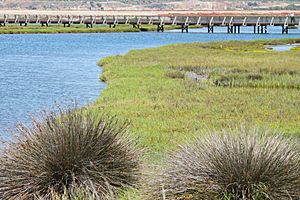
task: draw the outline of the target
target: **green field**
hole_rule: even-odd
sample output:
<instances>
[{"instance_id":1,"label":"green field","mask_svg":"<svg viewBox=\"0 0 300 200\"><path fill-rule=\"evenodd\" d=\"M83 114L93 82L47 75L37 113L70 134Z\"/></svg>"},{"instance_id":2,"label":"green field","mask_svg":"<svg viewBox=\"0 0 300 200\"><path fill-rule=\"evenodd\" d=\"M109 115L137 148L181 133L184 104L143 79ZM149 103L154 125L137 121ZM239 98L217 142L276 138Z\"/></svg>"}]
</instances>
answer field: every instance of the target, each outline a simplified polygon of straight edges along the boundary
<instances>
[{"instance_id":1,"label":"green field","mask_svg":"<svg viewBox=\"0 0 300 200\"><path fill-rule=\"evenodd\" d=\"M130 32L151 31L156 31L157 27L154 25L141 25L140 28L141 29L135 28L134 29L132 25L118 25L114 28L111 28L107 25L94 25L93 28L88 28L87 29L85 25L72 25L69 27L65 27L62 25L52 25L50 24L49 26L33 25L24 26L14 25L9 24L9 25L4 26L0 26L0 34L18 34L49 33L93 33L114 32ZM180 26L165 26L165 30L169 30L176 29L180 28ZM199 28L195 26L193 27L189 27L192 28Z\"/></svg>"},{"instance_id":2,"label":"green field","mask_svg":"<svg viewBox=\"0 0 300 200\"><path fill-rule=\"evenodd\" d=\"M211 128L220 129L239 126L243 124L253 126L265 127L278 130L285 134L300 134L300 51L278 52L264 49L264 45L294 43L300 40L278 40L276 41L235 42L222 42L183 44L171 45L158 48L131 51L127 54L109 57L101 60L99 64L103 69L102 79L108 83L108 87L102 92L101 96L94 105L119 116L123 118L131 120L132 124L131 132L140 138L142 146L149 150L151 161L158 161L166 150L170 150L188 136L205 128ZM200 81L191 80L185 76L187 72L192 72L206 78Z\"/></svg>"}]
</instances>

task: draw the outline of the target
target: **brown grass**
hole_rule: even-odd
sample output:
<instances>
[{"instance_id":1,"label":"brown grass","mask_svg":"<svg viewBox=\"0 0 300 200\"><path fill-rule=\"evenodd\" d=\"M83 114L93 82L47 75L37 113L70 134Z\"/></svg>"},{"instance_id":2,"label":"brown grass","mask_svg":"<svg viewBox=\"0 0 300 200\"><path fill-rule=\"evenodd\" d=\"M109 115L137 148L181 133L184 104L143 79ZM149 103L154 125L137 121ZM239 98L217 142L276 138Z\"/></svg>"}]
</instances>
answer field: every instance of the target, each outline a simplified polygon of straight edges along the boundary
<instances>
[{"instance_id":1,"label":"brown grass","mask_svg":"<svg viewBox=\"0 0 300 200\"><path fill-rule=\"evenodd\" d=\"M6 146L0 157L0 199L4 200L9 199L34 199L38 197L42 199L49 199L67 197L71 198L74 194L78 193L85 197L93 197L93 199L111 199L112 196L116 196L119 190L125 187L133 187L137 180L139 173L139 155L138 151L135 147L135 141L128 136L127 131L129 124L105 115L101 116L83 110L66 109L68 110L62 110L57 114L53 112L44 112L41 119L34 118L30 129L23 124L18 125L15 132L16 136L13 141L7 142Z\"/></svg>"},{"instance_id":2,"label":"brown grass","mask_svg":"<svg viewBox=\"0 0 300 200\"><path fill-rule=\"evenodd\" d=\"M164 188L167 199L227 199L231 200L236 199L254 200L271 199L279 199L283 200L293 199L300 196L300 157L296 143L291 140L278 135L273 135L265 131L260 131L256 129L250 130L243 128L237 131L232 131L220 133L211 132L202 137L197 136L184 145L179 147L178 152L171 155L167 162L167 168L157 178L149 184L147 194L153 195L148 199L162 199L162 188Z\"/></svg>"}]
</instances>

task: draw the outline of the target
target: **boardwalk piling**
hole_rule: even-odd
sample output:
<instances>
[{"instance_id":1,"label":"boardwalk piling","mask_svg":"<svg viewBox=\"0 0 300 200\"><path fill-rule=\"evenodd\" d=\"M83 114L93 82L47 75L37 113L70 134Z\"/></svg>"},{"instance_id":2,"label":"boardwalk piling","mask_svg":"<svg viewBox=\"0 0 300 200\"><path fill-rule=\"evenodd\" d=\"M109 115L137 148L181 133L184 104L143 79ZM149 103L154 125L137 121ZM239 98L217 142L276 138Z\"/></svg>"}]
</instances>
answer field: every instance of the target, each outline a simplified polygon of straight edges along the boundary
<instances>
[{"instance_id":1,"label":"boardwalk piling","mask_svg":"<svg viewBox=\"0 0 300 200\"><path fill-rule=\"evenodd\" d=\"M208 26L208 33L214 33L214 26L212 25L213 26L209 25Z\"/></svg>"},{"instance_id":2,"label":"boardwalk piling","mask_svg":"<svg viewBox=\"0 0 300 200\"><path fill-rule=\"evenodd\" d=\"M228 26L227 29L227 33L229 34L233 34L233 26Z\"/></svg>"},{"instance_id":3,"label":"boardwalk piling","mask_svg":"<svg viewBox=\"0 0 300 200\"><path fill-rule=\"evenodd\" d=\"M288 26L282 25L282 34L288 34L288 28L289 30Z\"/></svg>"},{"instance_id":4,"label":"boardwalk piling","mask_svg":"<svg viewBox=\"0 0 300 200\"><path fill-rule=\"evenodd\" d=\"M161 32L159 31L164 32L164 25L162 24L158 24L157 27L157 32Z\"/></svg>"},{"instance_id":5,"label":"boardwalk piling","mask_svg":"<svg viewBox=\"0 0 300 200\"><path fill-rule=\"evenodd\" d=\"M188 33L188 25L183 24L181 28L182 30L182 34L184 32Z\"/></svg>"}]
</instances>

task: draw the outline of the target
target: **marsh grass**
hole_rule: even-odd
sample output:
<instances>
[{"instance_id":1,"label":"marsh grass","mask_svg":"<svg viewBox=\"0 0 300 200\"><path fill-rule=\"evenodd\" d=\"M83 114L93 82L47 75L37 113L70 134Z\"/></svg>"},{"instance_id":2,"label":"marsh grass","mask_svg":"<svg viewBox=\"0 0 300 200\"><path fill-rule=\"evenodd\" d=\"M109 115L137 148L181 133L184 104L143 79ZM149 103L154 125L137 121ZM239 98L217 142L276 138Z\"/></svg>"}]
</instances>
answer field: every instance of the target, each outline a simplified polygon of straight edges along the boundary
<instances>
[{"instance_id":1,"label":"marsh grass","mask_svg":"<svg viewBox=\"0 0 300 200\"><path fill-rule=\"evenodd\" d=\"M31 127L27 127L23 124L18 125L14 133L15 137L12 141L8 141L0 157L0 198L4 200L11 199L114 199L123 188L134 187L137 181L140 172L139 151L136 147L136 141L131 138L127 132L129 124L125 121L121 121L114 117L107 115L100 115L97 110L90 112L85 109L70 109L60 109L59 113L49 112L43 112L40 118L33 118Z\"/></svg>"},{"instance_id":2,"label":"marsh grass","mask_svg":"<svg viewBox=\"0 0 300 200\"><path fill-rule=\"evenodd\" d=\"M298 47L294 47L290 50L295 51L299 51L300 50L300 46L296 46Z\"/></svg>"},{"instance_id":3,"label":"marsh grass","mask_svg":"<svg viewBox=\"0 0 300 200\"><path fill-rule=\"evenodd\" d=\"M197 135L189 139L187 143L180 146L176 153L172 153L166 160L166 166L165 170L156 170L155 177L146 188L146 194L148 194L148 199L162 199L162 188L164 188L166 199L193 199L197 200L216 199L223 199L230 200L241 199L250 200L277 199L286 200L295 199L300 196L300 155L297 142L290 138L286 138L280 134L270 133L264 130L244 128L234 130L228 130L221 132L209 131L205 131L201 136Z\"/></svg>"},{"instance_id":4,"label":"marsh grass","mask_svg":"<svg viewBox=\"0 0 300 200\"><path fill-rule=\"evenodd\" d=\"M132 125L130 131L134 137L139 135L141 147L149 151L143 158L146 163L164 163L166 152L176 149L176 145L205 127L221 130L243 123L278 130L283 134L300 136L300 95L299 91L300 59L299 51L277 52L266 50L264 45L289 44L299 42L299 38L290 40L266 41L197 43L172 45L158 48L132 51L125 55L114 56L103 59L99 64L103 67L102 79L108 83L107 89L103 91L100 98L88 109L87 118L82 117L78 112L67 112L70 116L62 114L63 118L51 113L40 120L34 120L32 128L28 128L23 125L18 126L17 133L21 136L14 142L9 143L1 159L0 168L0 198L7 199L41 196L46 199L48 194L61 198L66 198L75 193L84 193L75 197L93 195L101 195L94 198L114 198L125 187L134 187L139 173L138 157L132 140L125 133L128 127L127 125L108 118L96 117L90 115L108 109L112 114L131 121ZM273 189L275 195L283 195L275 183L272 189L267 181L262 181L247 185L246 194L257 198ZM218 182L217 188L209 188L214 197L228 199L239 196L246 187L237 187L233 184L229 190L225 190L222 182ZM208 81L204 83L176 77L178 72L193 72L208 77ZM219 86L213 83L219 79L228 81L229 86ZM143 199L132 194L139 191L129 189L130 199ZM177 198L188 199L193 197L189 191ZM287 183L289 194L293 195L293 187ZM267 140L262 140L258 144L259 148ZM125 193L120 199L129 199ZM171 70L175 75L167 75ZM109 153L102 155L104 149ZM198 143L190 143L197 147ZM294 172L285 177L293 176ZM102 143L109 144L101 147ZM293 144L286 147L293 148ZM94 128L93 124L99 124ZM103 165L97 165L104 161Z\"/></svg>"},{"instance_id":5,"label":"marsh grass","mask_svg":"<svg viewBox=\"0 0 300 200\"><path fill-rule=\"evenodd\" d=\"M133 134L141 137L141 145L150 149L150 161L156 161L164 158L159 155L168 150L173 149L174 145L190 134L206 127L221 129L243 123L281 131L285 134L300 135L300 94L299 90L300 70L300 56L299 51L277 52L266 50L264 45L289 44L299 42L299 39L289 39L287 40L247 41L214 42L170 45L158 48L131 51L125 55L114 56L103 59L99 63L103 70L102 76L108 84L107 89L103 91L95 106L104 109L109 109L112 113L131 120L133 124L131 130ZM208 80L204 82L194 81L166 76L169 71L192 72L202 75L208 75ZM234 79L233 86L227 87L218 87L214 82L223 76L229 80L229 85Z\"/></svg>"},{"instance_id":6,"label":"marsh grass","mask_svg":"<svg viewBox=\"0 0 300 200\"><path fill-rule=\"evenodd\" d=\"M268 74L260 73L254 72L256 73L240 73L220 75L214 75L214 76L210 78L214 85L218 86L227 87L242 87L263 88L277 88L296 89L300 89L300 76L297 74L289 75L291 74Z\"/></svg>"},{"instance_id":7,"label":"marsh grass","mask_svg":"<svg viewBox=\"0 0 300 200\"><path fill-rule=\"evenodd\" d=\"M69 27L63 27L63 25L51 25L51 24L47 27L45 26L43 27L39 25L29 25L25 27L25 26L12 25L8 25L3 27L0 27L0 34L20 34L47 33L91 33L112 32L139 32L139 29L133 28L132 26L126 25L119 25L115 27L117 28L109 28L109 26L99 25L95 26L92 28L86 28L85 25L72 25Z\"/></svg>"},{"instance_id":8,"label":"marsh grass","mask_svg":"<svg viewBox=\"0 0 300 200\"><path fill-rule=\"evenodd\" d=\"M265 43L255 42L247 42L241 46L235 46L230 42L228 43L220 44L219 46L213 43L206 45L203 43L196 45L206 50L202 52L203 56L197 56L202 57L206 56L214 61L219 60L220 57L224 59L223 64L216 65L215 63L206 63L203 61L200 66L191 65L181 66L173 66L174 69L180 71L193 72L200 75L204 75L208 77L212 85L224 87L240 87L263 88L279 88L300 89L300 80L299 67L297 70L297 64L293 62L293 65L288 67L284 66L283 63L277 62L282 55L275 53L271 57L269 51L265 49ZM243 63L239 64L235 62L243 59ZM209 50L212 54L212 56L206 55ZM268 58L278 59L271 62ZM297 57L289 56L290 60ZM219 57L212 58L215 54ZM229 58L233 58L230 64ZM223 57L228 54L228 58ZM279 58L274 58L276 54ZM253 63L253 67L249 65ZM261 57L263 54L265 58Z\"/></svg>"},{"instance_id":9,"label":"marsh grass","mask_svg":"<svg viewBox=\"0 0 300 200\"><path fill-rule=\"evenodd\" d=\"M51 24L47 27L48 26L42 26L38 24L31 24L27 26L21 26L9 24L5 26L0 26L0 34L17 34L50 33L93 33L114 32L130 32L151 31L156 31L157 27L154 25L141 25L140 29L136 28L135 27L134 29L132 25L118 25L114 28L111 27L111 28L107 25L94 25L93 28L88 28L87 29L85 25L75 25L73 24L69 27L63 27L63 25L55 25ZM180 28L180 26L168 25L169 26L165 26L165 30L171 30ZM195 26L191 28L199 28Z\"/></svg>"},{"instance_id":10,"label":"marsh grass","mask_svg":"<svg viewBox=\"0 0 300 200\"><path fill-rule=\"evenodd\" d=\"M170 70L166 72L165 75L170 78L175 79L183 79L185 77L185 73L184 73L180 71L178 71Z\"/></svg>"},{"instance_id":11,"label":"marsh grass","mask_svg":"<svg viewBox=\"0 0 300 200\"><path fill-rule=\"evenodd\" d=\"M141 146L148 150L144 160L150 167L151 181L155 181L155 174L160 174L160 169L155 169L152 165L162 166L167 159L166 153L176 149L177 144L181 144L188 138L193 137L193 133L198 132L204 128L219 130L227 129L242 124L275 130L283 135L294 135L299 139L300 127L300 95L299 91L300 59L299 51L277 52L266 50L265 45L300 43L300 39L286 39L282 40L216 42L168 45L163 47L141 50L134 50L125 55L113 56L103 59L98 63L103 69L102 77L108 84L107 89L103 91L95 106L104 109L108 109L114 114L131 120L133 125L130 132L140 137ZM204 81L192 81L186 78L177 78L176 71L182 73L192 72L208 78ZM254 184L250 187L253 193L253 198L259 198L268 187L263 184ZM222 76L235 82L233 86L218 86L213 82ZM230 191L223 190L224 194L219 194L219 189L217 199L221 198L229 200L235 194ZM188 192L177 198L187 200L193 197ZM132 199L139 200L144 198L131 195Z\"/></svg>"}]
</instances>

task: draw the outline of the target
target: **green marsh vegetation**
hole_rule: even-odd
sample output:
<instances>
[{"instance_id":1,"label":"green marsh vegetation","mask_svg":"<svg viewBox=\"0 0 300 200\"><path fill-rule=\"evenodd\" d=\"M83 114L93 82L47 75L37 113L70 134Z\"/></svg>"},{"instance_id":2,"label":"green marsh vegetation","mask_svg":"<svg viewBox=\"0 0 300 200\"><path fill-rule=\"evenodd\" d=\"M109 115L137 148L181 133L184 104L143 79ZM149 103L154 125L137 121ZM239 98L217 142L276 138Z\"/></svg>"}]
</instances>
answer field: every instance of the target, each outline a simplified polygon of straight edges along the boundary
<instances>
[{"instance_id":1,"label":"green marsh vegetation","mask_svg":"<svg viewBox=\"0 0 300 200\"><path fill-rule=\"evenodd\" d=\"M38 24L30 24L26 26L21 26L14 24L15 25L9 24L5 25L7 26L0 26L0 34L20 34L47 33L92 33L115 32L129 32L152 31L156 31L157 27L154 25L141 25L139 29L135 28L131 25L117 25L114 29L112 25L111 29L108 25L94 25L93 28L88 28L87 29L85 25L77 25L73 24L69 27L65 27L62 25L57 25L49 24L49 26L42 26ZM165 30L169 30L178 29L182 28L180 26L168 25L169 26L165 26ZM190 28L200 28L197 26L193 26Z\"/></svg>"},{"instance_id":2,"label":"green marsh vegetation","mask_svg":"<svg viewBox=\"0 0 300 200\"><path fill-rule=\"evenodd\" d=\"M290 50L295 51L299 51L300 50L300 46L296 46L298 47L294 47Z\"/></svg>"},{"instance_id":3,"label":"green marsh vegetation","mask_svg":"<svg viewBox=\"0 0 300 200\"><path fill-rule=\"evenodd\" d=\"M127 25L119 25L115 27L117 28L109 28L109 26L103 25L99 26L95 26L92 28L88 28L87 29L85 25L73 25L73 24L69 27L65 27L62 25L54 25L44 26L32 24L27 25L29 26L9 25L8 25L0 27L0 34L24 34L29 33L27 34L38 33L88 33L109 32L138 32L139 30L140 29L136 29L131 26Z\"/></svg>"},{"instance_id":4,"label":"green marsh vegetation","mask_svg":"<svg viewBox=\"0 0 300 200\"><path fill-rule=\"evenodd\" d=\"M235 126L242 123L252 124L264 128L269 128L278 130L284 133L299 136L300 128L300 51L277 52L265 49L265 45L294 43L300 40L274 40L276 41L222 42L183 44L171 45L159 48L131 51L125 55L113 56L101 60L99 64L103 69L102 79L108 83L108 87L103 93L94 106L110 110L115 114L131 120L133 124L132 132L141 137L141 141L145 147L150 148L153 152L150 157L155 160L165 151L173 148L175 143L180 142L190 134L208 127L219 129ZM199 81L194 81L181 75L187 72L192 72L205 78Z\"/></svg>"},{"instance_id":5,"label":"green marsh vegetation","mask_svg":"<svg viewBox=\"0 0 300 200\"><path fill-rule=\"evenodd\" d=\"M267 168L271 162L276 166L284 166L276 162L278 157L286 157L289 148L296 152L294 144L290 145L280 136L275 136L270 141L281 147L275 151L267 142L270 136L265 137L251 137L258 146L254 147L270 153L268 163L263 163L263 154L248 154L247 159L254 160L262 163L249 162L247 166L230 166L233 168L222 168L211 183L217 184L210 184L188 179L189 175L197 175L182 166L176 164L181 163L185 166L194 165L190 161L198 159L199 154L205 152L199 143L193 143L193 134L205 129L224 130L243 124L248 127L255 126L262 130L266 128L285 136L291 136L298 142L300 130L300 56L299 51L278 52L266 49L265 45L274 45L300 43L300 39L268 40L270 41L240 41L182 44L171 45L158 48L131 51L127 54L109 57L101 60L99 64L103 69L102 80L108 83L108 87L102 94L94 106L131 120L133 125L131 132L140 137L141 145L149 150L145 158L147 164L160 166L148 170L155 173L160 171L165 172L161 185L165 185L166 195L171 198L188 199L207 199L204 195L211 195L216 199L234 199L241 196L245 199L288 199L287 193L282 194L283 188L277 188L273 179L266 179L256 172L260 170L271 173L267 176L277 176L278 168L271 170ZM291 175L291 179L278 182L278 186L288 187L294 196L299 196L299 191L285 183L292 183L298 187L299 183L297 171L298 153L295 159L288 160L293 164L293 174L287 171L280 180ZM178 150L177 144L183 144L187 141L185 147L179 147L179 152L186 153L182 148L192 146L190 158L184 154L178 159L166 156L171 150L171 155ZM228 151L235 151L237 147L241 150L251 139L243 142L228 134L229 139L224 143L234 140L236 144L230 143ZM151 191L151 183L157 186L161 178L155 179L151 175L150 186L146 187L146 193L150 194L150 199L161 193L163 189ZM225 161L219 160L217 164L212 156L207 165L215 163L215 170ZM240 173L240 180L230 179L231 170ZM180 183L195 183L197 185L181 185L182 189L172 185L176 181ZM232 159L236 159L242 162L246 155L242 158L232 152ZM187 172L175 174L171 170L175 168ZM178 189L186 192L175 195L171 192ZM208 190L203 194L203 188L214 188L217 190ZM172 164L166 171L160 167ZM194 163L196 168L202 165L199 161ZM226 188L225 184L234 184L231 188ZM207 146L216 144L212 139ZM248 175L242 174L248 168ZM228 173L227 177L221 175Z\"/></svg>"},{"instance_id":6,"label":"green marsh vegetation","mask_svg":"<svg viewBox=\"0 0 300 200\"><path fill-rule=\"evenodd\" d=\"M112 56L101 60L99 65L103 67L103 73L101 77L108 85L96 102L87 109L71 110L62 110L58 113L44 113L40 119L33 119L32 129L20 124L16 129L17 137L13 142L8 142L0 158L0 199L7 199L124 199L163 199L163 194L169 199L193 200L198 199L218 199L227 200L242 199L249 200L278 199L289 200L300 196L300 149L299 145L300 121L300 51L278 52L266 49L265 45L300 43L300 39L287 39L270 41L239 41L184 44L171 45L158 48L131 51L124 55ZM103 115L97 115L108 111L122 121ZM127 122L123 119L131 121L130 130ZM138 144L135 138L139 137Z\"/></svg>"}]
</instances>

